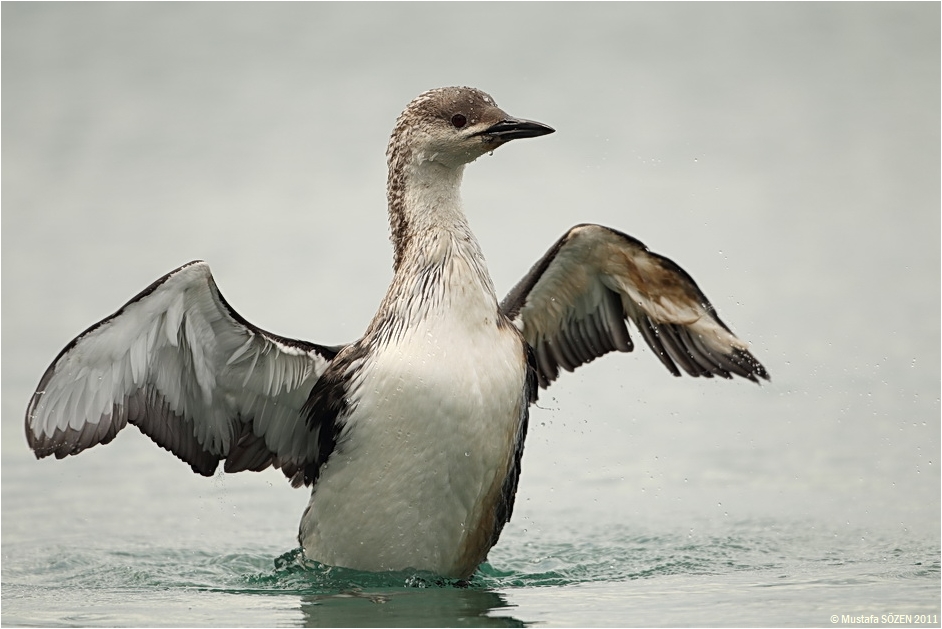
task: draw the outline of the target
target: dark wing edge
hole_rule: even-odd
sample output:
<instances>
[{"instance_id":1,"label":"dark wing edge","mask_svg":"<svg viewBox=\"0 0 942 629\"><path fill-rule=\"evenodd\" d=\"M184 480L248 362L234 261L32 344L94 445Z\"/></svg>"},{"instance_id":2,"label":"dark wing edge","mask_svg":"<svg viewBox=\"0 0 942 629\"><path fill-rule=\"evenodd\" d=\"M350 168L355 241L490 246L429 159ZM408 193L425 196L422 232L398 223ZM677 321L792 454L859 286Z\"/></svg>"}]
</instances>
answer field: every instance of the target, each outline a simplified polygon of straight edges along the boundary
<instances>
[{"instance_id":1,"label":"dark wing edge","mask_svg":"<svg viewBox=\"0 0 942 629\"><path fill-rule=\"evenodd\" d=\"M38 459L52 455L62 458L111 441L129 423L204 476L212 475L222 459L228 472L279 467L296 487L304 482L303 469L320 460L319 425L304 421L300 412L311 388L342 346L331 347L278 336L250 324L229 305L216 286L207 264L195 260L159 278L110 316L86 329L63 349L42 376L25 414L26 440Z\"/></svg>"},{"instance_id":2,"label":"dark wing edge","mask_svg":"<svg viewBox=\"0 0 942 629\"><path fill-rule=\"evenodd\" d=\"M572 228L556 242L507 295L500 305L501 310L521 331L535 353L540 387L546 388L558 378L560 368L570 371L612 351L631 352L634 347L627 326L629 319L670 373L680 377L681 370L694 377L742 377L754 382L771 379L765 368L719 318L713 306L688 273L668 258L649 251L643 243L624 233L596 224L581 224Z\"/></svg>"},{"instance_id":3,"label":"dark wing edge","mask_svg":"<svg viewBox=\"0 0 942 629\"><path fill-rule=\"evenodd\" d=\"M508 472L502 483L500 496L496 504L494 526L491 537L491 546L496 544L504 526L509 522L512 516L520 476L522 469L522 458L528 429L529 417L529 406L536 401L539 388L536 361L532 348L526 344L525 351L527 364L524 394L522 398L519 413L520 420L516 436L512 459L509 464Z\"/></svg>"}]
</instances>

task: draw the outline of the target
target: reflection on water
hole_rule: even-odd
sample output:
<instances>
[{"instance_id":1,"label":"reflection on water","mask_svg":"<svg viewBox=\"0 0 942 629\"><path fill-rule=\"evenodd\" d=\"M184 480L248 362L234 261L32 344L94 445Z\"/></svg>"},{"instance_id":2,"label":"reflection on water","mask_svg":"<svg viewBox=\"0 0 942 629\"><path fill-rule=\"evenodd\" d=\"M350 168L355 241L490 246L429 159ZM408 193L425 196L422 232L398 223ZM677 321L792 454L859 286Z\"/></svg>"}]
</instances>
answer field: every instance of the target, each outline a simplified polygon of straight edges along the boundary
<instances>
[{"instance_id":1,"label":"reflection on water","mask_svg":"<svg viewBox=\"0 0 942 629\"><path fill-rule=\"evenodd\" d=\"M324 595L302 596L300 608L303 615L303 625L314 627L349 626L425 626L431 627L452 626L505 627L524 627L526 623L511 616L491 615L493 611L510 607L504 595L491 591L469 588L461 589L453 588L437 588L433 591L401 590L380 591L368 593L355 591Z\"/></svg>"}]
</instances>

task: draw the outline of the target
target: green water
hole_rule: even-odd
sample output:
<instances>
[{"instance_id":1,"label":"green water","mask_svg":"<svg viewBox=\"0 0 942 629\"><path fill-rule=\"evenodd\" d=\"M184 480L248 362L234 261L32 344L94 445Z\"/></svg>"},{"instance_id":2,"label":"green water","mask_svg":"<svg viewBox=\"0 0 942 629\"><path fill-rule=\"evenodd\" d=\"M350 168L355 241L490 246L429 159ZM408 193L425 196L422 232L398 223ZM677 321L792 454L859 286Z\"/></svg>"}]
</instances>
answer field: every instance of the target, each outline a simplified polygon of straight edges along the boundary
<instances>
[{"instance_id":1,"label":"green water","mask_svg":"<svg viewBox=\"0 0 942 629\"><path fill-rule=\"evenodd\" d=\"M760 522L732 525L733 536L641 535L618 529L569 531L574 541L532 541L518 531L508 536L469 582L446 581L431 574L407 572L373 574L323 566L303 559L299 548L275 557L263 551L224 553L189 547L169 548L157 541L83 548L20 544L4 547L4 567L3 616L5 625L171 625L418 626L632 625L723 624L735 626L825 624L832 613L907 611L914 614L938 614L935 604L940 574L939 547L913 539L861 540L836 532L829 536L792 523L784 533L782 523Z\"/></svg>"}]
</instances>

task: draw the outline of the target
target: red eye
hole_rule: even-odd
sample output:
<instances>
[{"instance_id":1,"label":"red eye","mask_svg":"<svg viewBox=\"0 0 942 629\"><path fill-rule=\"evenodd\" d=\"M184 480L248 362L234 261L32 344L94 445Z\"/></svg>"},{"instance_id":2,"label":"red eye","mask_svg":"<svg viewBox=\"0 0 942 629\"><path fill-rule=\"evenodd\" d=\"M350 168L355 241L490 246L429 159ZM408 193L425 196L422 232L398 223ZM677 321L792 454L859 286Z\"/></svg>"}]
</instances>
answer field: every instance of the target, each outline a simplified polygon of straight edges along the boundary
<instances>
[{"instance_id":1,"label":"red eye","mask_svg":"<svg viewBox=\"0 0 942 629\"><path fill-rule=\"evenodd\" d=\"M467 122L467 120L465 116L461 114L456 114L451 117L451 122L455 128L460 128L464 127Z\"/></svg>"}]
</instances>

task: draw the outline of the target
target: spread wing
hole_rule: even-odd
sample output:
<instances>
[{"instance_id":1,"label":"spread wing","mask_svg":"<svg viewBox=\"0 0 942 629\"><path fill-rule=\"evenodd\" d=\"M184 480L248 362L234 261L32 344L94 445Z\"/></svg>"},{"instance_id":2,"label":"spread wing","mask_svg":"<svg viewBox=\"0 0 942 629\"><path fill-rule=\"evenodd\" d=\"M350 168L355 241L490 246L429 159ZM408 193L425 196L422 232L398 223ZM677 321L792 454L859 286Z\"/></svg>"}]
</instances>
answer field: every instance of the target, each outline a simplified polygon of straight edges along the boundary
<instances>
[{"instance_id":1,"label":"spread wing","mask_svg":"<svg viewBox=\"0 0 942 629\"><path fill-rule=\"evenodd\" d=\"M181 267L159 279L109 317L89 328L65 347L43 375L26 412L26 437L37 457L74 455L94 445L109 443L128 422L188 464L199 474L212 475L221 459L227 472L278 467L297 485L304 482L304 467L318 461L320 426L300 412L312 387L339 349L280 337L256 328L231 309L219 291L205 262L197 261Z\"/></svg>"},{"instance_id":2,"label":"spread wing","mask_svg":"<svg viewBox=\"0 0 942 629\"><path fill-rule=\"evenodd\" d=\"M634 347L626 324L630 320L669 371L676 376L681 376L678 366L691 376L732 378L734 374L758 382L758 378L769 379L768 373L749 351L747 344L737 338L719 318L710 302L687 273L669 259L651 252L639 241L625 234L599 225L583 224L572 228L537 262L501 303L501 311L516 324L534 350L540 385L545 388L558 377L560 367L570 371L611 351L631 352Z\"/></svg>"}]
</instances>

